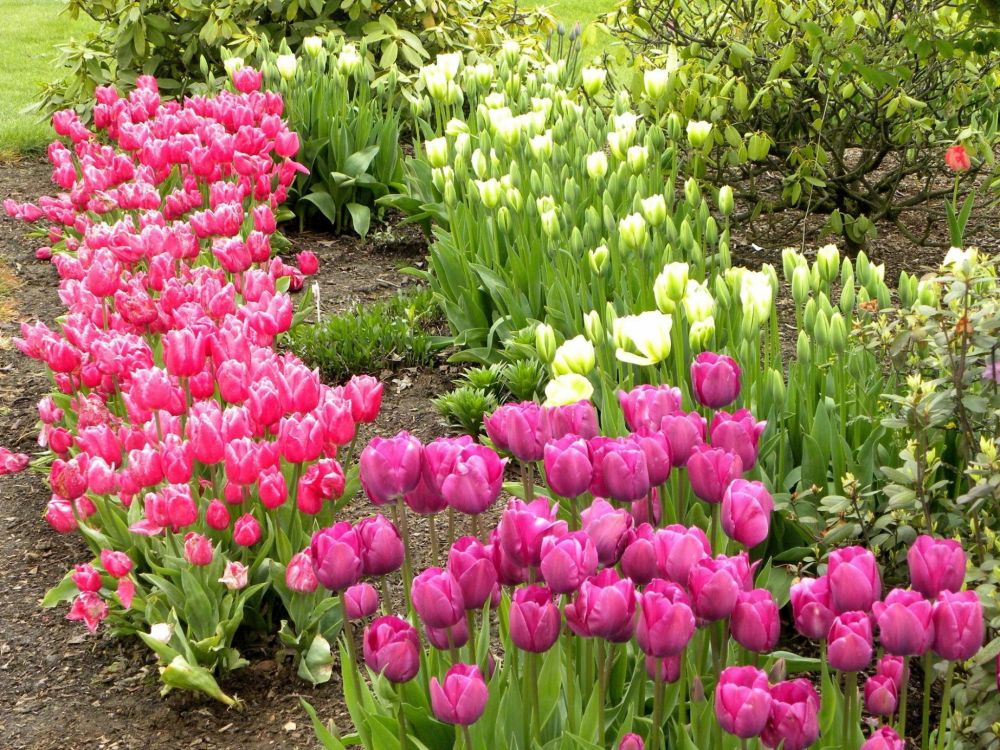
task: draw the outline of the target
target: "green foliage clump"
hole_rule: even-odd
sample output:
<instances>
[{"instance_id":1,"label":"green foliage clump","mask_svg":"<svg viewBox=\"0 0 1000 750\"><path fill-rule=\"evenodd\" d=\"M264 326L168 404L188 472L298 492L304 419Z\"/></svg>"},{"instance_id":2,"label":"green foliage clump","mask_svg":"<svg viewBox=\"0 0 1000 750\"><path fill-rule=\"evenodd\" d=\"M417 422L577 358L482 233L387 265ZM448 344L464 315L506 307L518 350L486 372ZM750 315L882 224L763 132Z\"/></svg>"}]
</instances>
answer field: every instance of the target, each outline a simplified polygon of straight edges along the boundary
<instances>
[{"instance_id":1,"label":"green foliage clump","mask_svg":"<svg viewBox=\"0 0 1000 750\"><path fill-rule=\"evenodd\" d=\"M534 400L542 394L545 378L545 370L536 358L524 358L507 362L468 368L457 382L455 389L434 399L433 403L438 412L453 426L470 435L477 436L483 433L483 417L493 411L503 402Z\"/></svg>"},{"instance_id":2,"label":"green foliage clump","mask_svg":"<svg viewBox=\"0 0 1000 750\"><path fill-rule=\"evenodd\" d=\"M343 380L353 374L376 372L399 367L425 365L432 362L437 352L446 344L446 340L433 334L432 329L437 313L431 293L424 288L416 292L402 292L389 299L369 304L360 304L346 312L326 318L316 323L305 323L294 326L286 337L285 346L312 366L318 367L325 378L335 381Z\"/></svg>"}]
</instances>

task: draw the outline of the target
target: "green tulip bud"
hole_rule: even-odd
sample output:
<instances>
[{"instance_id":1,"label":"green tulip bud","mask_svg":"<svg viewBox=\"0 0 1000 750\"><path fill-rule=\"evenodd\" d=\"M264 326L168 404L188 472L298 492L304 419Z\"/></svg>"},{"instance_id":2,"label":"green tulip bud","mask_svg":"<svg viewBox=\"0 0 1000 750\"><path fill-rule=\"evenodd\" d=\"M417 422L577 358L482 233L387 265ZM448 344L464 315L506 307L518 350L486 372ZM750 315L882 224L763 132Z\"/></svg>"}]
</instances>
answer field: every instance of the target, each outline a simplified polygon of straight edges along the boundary
<instances>
[{"instance_id":1,"label":"green tulip bud","mask_svg":"<svg viewBox=\"0 0 1000 750\"><path fill-rule=\"evenodd\" d=\"M595 367L595 352L594 345L581 334L568 340L556 349L552 363L552 371L557 376L573 373L584 375L588 374Z\"/></svg>"},{"instance_id":2,"label":"green tulip bud","mask_svg":"<svg viewBox=\"0 0 1000 750\"><path fill-rule=\"evenodd\" d=\"M809 366L811 359L811 343L808 335L805 330L800 330L798 335L796 347L796 354L797 360L805 366Z\"/></svg>"},{"instance_id":3,"label":"green tulip bud","mask_svg":"<svg viewBox=\"0 0 1000 750\"><path fill-rule=\"evenodd\" d=\"M656 227L662 224L666 218L666 203L662 194L656 194L640 200L641 208L641 213L652 226Z\"/></svg>"},{"instance_id":4,"label":"green tulip bud","mask_svg":"<svg viewBox=\"0 0 1000 750\"><path fill-rule=\"evenodd\" d=\"M475 65L473 74L475 79L479 86L486 87L493 81L495 70L493 65L485 62L481 62Z\"/></svg>"},{"instance_id":5,"label":"green tulip bud","mask_svg":"<svg viewBox=\"0 0 1000 750\"><path fill-rule=\"evenodd\" d=\"M840 258L838 248L831 243L820 248L817 252L817 258L816 263L818 267L821 279L829 284L837 275L840 268Z\"/></svg>"},{"instance_id":6,"label":"green tulip bud","mask_svg":"<svg viewBox=\"0 0 1000 750\"><path fill-rule=\"evenodd\" d=\"M535 333L535 346L540 359L544 362L548 363L552 363L554 359L556 350L556 341L554 329L549 325L544 323L540 323L536 326Z\"/></svg>"},{"instance_id":7,"label":"green tulip bud","mask_svg":"<svg viewBox=\"0 0 1000 750\"><path fill-rule=\"evenodd\" d=\"M856 292L853 280L851 284L842 287L839 303L840 310L844 316L849 317L852 315L856 301Z\"/></svg>"},{"instance_id":8,"label":"green tulip bud","mask_svg":"<svg viewBox=\"0 0 1000 750\"><path fill-rule=\"evenodd\" d=\"M588 96L592 97L599 93L604 85L607 75L607 71L602 68L587 67L582 70L583 87Z\"/></svg>"},{"instance_id":9,"label":"green tulip bud","mask_svg":"<svg viewBox=\"0 0 1000 750\"><path fill-rule=\"evenodd\" d=\"M917 296L920 303L927 306L937 307L940 299L940 288L936 281L928 279L919 281L917 287Z\"/></svg>"},{"instance_id":10,"label":"green tulip bud","mask_svg":"<svg viewBox=\"0 0 1000 750\"><path fill-rule=\"evenodd\" d=\"M237 71L244 67L244 59L241 57L231 57L223 61L223 65L226 72L230 77Z\"/></svg>"},{"instance_id":11,"label":"green tulip bud","mask_svg":"<svg viewBox=\"0 0 1000 750\"><path fill-rule=\"evenodd\" d=\"M302 48L306 53L312 57L317 57L323 48L323 42L321 38L317 36L309 36L302 39Z\"/></svg>"},{"instance_id":12,"label":"green tulip bud","mask_svg":"<svg viewBox=\"0 0 1000 750\"><path fill-rule=\"evenodd\" d=\"M782 261L784 278L787 282L791 282L796 268L801 265L809 266L804 257L799 254L794 248L788 247L782 250Z\"/></svg>"},{"instance_id":13,"label":"green tulip bud","mask_svg":"<svg viewBox=\"0 0 1000 750\"><path fill-rule=\"evenodd\" d=\"M805 330L812 332L815 327L815 322L819 309L815 298L810 298L805 305L803 317L804 326Z\"/></svg>"},{"instance_id":14,"label":"green tulip bud","mask_svg":"<svg viewBox=\"0 0 1000 750\"><path fill-rule=\"evenodd\" d=\"M290 80L294 78L297 70L298 61L294 54L279 55L276 59L275 64L279 75L285 80Z\"/></svg>"},{"instance_id":15,"label":"green tulip bud","mask_svg":"<svg viewBox=\"0 0 1000 750\"><path fill-rule=\"evenodd\" d=\"M509 187L504 192L504 198L508 206L515 212L520 212L523 207L523 197L519 189L515 187Z\"/></svg>"},{"instance_id":16,"label":"green tulip bud","mask_svg":"<svg viewBox=\"0 0 1000 750\"><path fill-rule=\"evenodd\" d=\"M707 282L699 282L693 279L689 279L686 284L683 302L686 316L689 323L706 320L714 315L716 302L708 288Z\"/></svg>"},{"instance_id":17,"label":"green tulip bud","mask_svg":"<svg viewBox=\"0 0 1000 750\"><path fill-rule=\"evenodd\" d=\"M492 209L498 205L501 197L501 184L497 179L492 178L486 181L477 180L476 183L480 197L483 203L487 208Z\"/></svg>"},{"instance_id":18,"label":"green tulip bud","mask_svg":"<svg viewBox=\"0 0 1000 750\"><path fill-rule=\"evenodd\" d=\"M693 148L698 149L703 148L708 141L712 131L712 124L705 121L688 121L686 131L688 141Z\"/></svg>"},{"instance_id":19,"label":"green tulip bud","mask_svg":"<svg viewBox=\"0 0 1000 750\"><path fill-rule=\"evenodd\" d=\"M833 314L834 310L832 305L825 292L820 292L817 296L817 300L818 310L829 318Z\"/></svg>"},{"instance_id":20,"label":"green tulip bud","mask_svg":"<svg viewBox=\"0 0 1000 750\"><path fill-rule=\"evenodd\" d=\"M829 332L831 346L836 354L843 354L846 349L848 334L846 324L843 317L838 310L830 317Z\"/></svg>"},{"instance_id":21,"label":"green tulip bud","mask_svg":"<svg viewBox=\"0 0 1000 750\"><path fill-rule=\"evenodd\" d=\"M820 310L815 319L815 323L813 331L813 337L816 341L817 345L825 349L829 348L831 344L830 327L828 317Z\"/></svg>"},{"instance_id":22,"label":"green tulip bud","mask_svg":"<svg viewBox=\"0 0 1000 750\"><path fill-rule=\"evenodd\" d=\"M780 412L784 407L786 395L786 387L782 372L774 368L768 368L766 372L764 385L765 397L770 404Z\"/></svg>"},{"instance_id":23,"label":"green tulip bud","mask_svg":"<svg viewBox=\"0 0 1000 750\"><path fill-rule=\"evenodd\" d=\"M607 246L601 245L589 252L589 261L592 272L598 275L602 275L608 266L610 254Z\"/></svg>"},{"instance_id":24,"label":"green tulip bud","mask_svg":"<svg viewBox=\"0 0 1000 750\"><path fill-rule=\"evenodd\" d=\"M732 187L725 185L719 189L718 204L719 211L723 217L728 217L734 209L734 193Z\"/></svg>"},{"instance_id":25,"label":"green tulip bud","mask_svg":"<svg viewBox=\"0 0 1000 750\"><path fill-rule=\"evenodd\" d=\"M618 227L619 235L626 246L634 250L638 249L645 245L647 237L647 225L645 220L641 214L633 213L620 220Z\"/></svg>"},{"instance_id":26,"label":"green tulip bud","mask_svg":"<svg viewBox=\"0 0 1000 750\"><path fill-rule=\"evenodd\" d=\"M477 148L472 154L471 161L473 172L477 178L482 179L488 174L488 161L486 156L483 151Z\"/></svg>"},{"instance_id":27,"label":"green tulip bud","mask_svg":"<svg viewBox=\"0 0 1000 750\"><path fill-rule=\"evenodd\" d=\"M689 329L689 342L693 352L700 352L709 350L713 348L715 328L714 318L710 316L708 318L692 323Z\"/></svg>"},{"instance_id":28,"label":"green tulip bud","mask_svg":"<svg viewBox=\"0 0 1000 750\"><path fill-rule=\"evenodd\" d=\"M502 230L506 233L511 231L512 223L512 219L510 209L506 206L501 206L497 212L497 217L498 223Z\"/></svg>"},{"instance_id":29,"label":"green tulip bud","mask_svg":"<svg viewBox=\"0 0 1000 750\"><path fill-rule=\"evenodd\" d=\"M604 341L604 330L599 313L595 309L584 314L584 328L587 339L594 344L598 344Z\"/></svg>"},{"instance_id":30,"label":"green tulip bud","mask_svg":"<svg viewBox=\"0 0 1000 750\"><path fill-rule=\"evenodd\" d=\"M587 173L591 179L596 180L603 178L606 174L608 170L608 162L606 154L602 151L597 151L586 156L586 167Z\"/></svg>"},{"instance_id":31,"label":"green tulip bud","mask_svg":"<svg viewBox=\"0 0 1000 750\"><path fill-rule=\"evenodd\" d=\"M439 192L443 193L447 184L454 182L454 172L450 166L443 166L441 167L432 169L431 174L432 178L431 183Z\"/></svg>"},{"instance_id":32,"label":"green tulip bud","mask_svg":"<svg viewBox=\"0 0 1000 750\"><path fill-rule=\"evenodd\" d=\"M807 269L801 266L794 267L791 286L793 299L798 307L804 305L809 298L810 292L809 273Z\"/></svg>"},{"instance_id":33,"label":"green tulip bud","mask_svg":"<svg viewBox=\"0 0 1000 750\"><path fill-rule=\"evenodd\" d=\"M641 173L647 164L648 156L648 152L645 146L636 146L629 147L626 153L626 161L633 174L637 174Z\"/></svg>"},{"instance_id":34,"label":"green tulip bud","mask_svg":"<svg viewBox=\"0 0 1000 750\"><path fill-rule=\"evenodd\" d=\"M448 142L446 137L441 137L425 141L424 146L427 155L428 161L432 167L437 168L443 167L448 164L449 157Z\"/></svg>"},{"instance_id":35,"label":"green tulip bud","mask_svg":"<svg viewBox=\"0 0 1000 750\"><path fill-rule=\"evenodd\" d=\"M552 130L548 129L545 133L533 136L529 141L529 148L534 157L540 160L546 160L551 157L553 149Z\"/></svg>"},{"instance_id":36,"label":"green tulip bud","mask_svg":"<svg viewBox=\"0 0 1000 750\"><path fill-rule=\"evenodd\" d=\"M560 232L560 224L556 210L548 210L541 213L540 218L543 231L547 237L552 238L556 237Z\"/></svg>"},{"instance_id":37,"label":"green tulip bud","mask_svg":"<svg viewBox=\"0 0 1000 750\"><path fill-rule=\"evenodd\" d=\"M667 119L667 132L671 140L675 142L679 141L682 135L683 129L683 123L680 114L676 112L672 112Z\"/></svg>"},{"instance_id":38,"label":"green tulip bud","mask_svg":"<svg viewBox=\"0 0 1000 750\"><path fill-rule=\"evenodd\" d=\"M670 78L670 72L665 69L653 69L644 71L643 82L644 92L648 98L655 101L660 99L665 96Z\"/></svg>"},{"instance_id":39,"label":"green tulip bud","mask_svg":"<svg viewBox=\"0 0 1000 750\"><path fill-rule=\"evenodd\" d=\"M718 226L714 217L709 216L704 225L704 239L707 246L715 246L718 242Z\"/></svg>"},{"instance_id":40,"label":"green tulip bud","mask_svg":"<svg viewBox=\"0 0 1000 750\"><path fill-rule=\"evenodd\" d=\"M661 312L670 313L675 309L676 304L683 299L687 291L689 268L688 263L675 262L664 265L663 269L654 282L654 298Z\"/></svg>"},{"instance_id":41,"label":"green tulip bud","mask_svg":"<svg viewBox=\"0 0 1000 750\"><path fill-rule=\"evenodd\" d=\"M354 44L345 44L337 58L337 68L340 73L345 76L350 76L354 74L361 68L362 60L357 48ZM431 93L432 97L435 95Z\"/></svg>"},{"instance_id":42,"label":"green tulip bud","mask_svg":"<svg viewBox=\"0 0 1000 750\"><path fill-rule=\"evenodd\" d=\"M685 197L689 205L690 205L694 208L698 208L701 202L701 192L697 181L694 177L690 177L685 183L684 188Z\"/></svg>"},{"instance_id":43,"label":"green tulip bud","mask_svg":"<svg viewBox=\"0 0 1000 750\"><path fill-rule=\"evenodd\" d=\"M684 218L681 224L679 236L679 241L682 248L690 253L691 249L695 243L695 239L691 225L687 218Z\"/></svg>"}]
</instances>

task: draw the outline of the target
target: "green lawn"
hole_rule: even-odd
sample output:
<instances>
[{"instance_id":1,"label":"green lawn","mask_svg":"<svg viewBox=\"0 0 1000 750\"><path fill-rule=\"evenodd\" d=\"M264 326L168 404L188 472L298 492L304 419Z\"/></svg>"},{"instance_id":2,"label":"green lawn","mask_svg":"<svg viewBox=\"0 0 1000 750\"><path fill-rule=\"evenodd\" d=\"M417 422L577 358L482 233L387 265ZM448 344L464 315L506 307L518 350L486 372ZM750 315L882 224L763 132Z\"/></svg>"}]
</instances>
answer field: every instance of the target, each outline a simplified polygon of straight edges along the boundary
<instances>
[{"instance_id":1,"label":"green lawn","mask_svg":"<svg viewBox=\"0 0 1000 750\"><path fill-rule=\"evenodd\" d=\"M578 21L585 27L613 9L616 4L616 0L528 0L528 5L546 7L558 21L562 22L569 28ZM611 41L611 36L604 31L598 31L584 50L585 56L598 55L604 51Z\"/></svg>"},{"instance_id":2,"label":"green lawn","mask_svg":"<svg viewBox=\"0 0 1000 750\"><path fill-rule=\"evenodd\" d=\"M56 45L75 36L82 36L90 26L82 20L75 22L60 14L63 4L61 0L0 0L0 16L3 20L0 32L0 155L42 149L53 136L50 126L39 121L36 113L24 114L20 111L35 100L40 85L53 77L55 68Z\"/></svg>"}]
</instances>

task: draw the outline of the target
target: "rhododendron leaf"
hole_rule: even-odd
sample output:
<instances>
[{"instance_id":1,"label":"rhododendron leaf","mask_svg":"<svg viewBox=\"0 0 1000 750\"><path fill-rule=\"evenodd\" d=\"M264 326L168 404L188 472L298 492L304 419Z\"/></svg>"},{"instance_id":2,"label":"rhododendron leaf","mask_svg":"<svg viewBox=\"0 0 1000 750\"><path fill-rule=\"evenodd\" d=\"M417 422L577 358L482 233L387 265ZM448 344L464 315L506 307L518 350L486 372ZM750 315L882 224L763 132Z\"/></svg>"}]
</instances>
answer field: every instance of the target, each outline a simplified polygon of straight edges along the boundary
<instances>
[{"instance_id":1,"label":"rhododendron leaf","mask_svg":"<svg viewBox=\"0 0 1000 750\"><path fill-rule=\"evenodd\" d=\"M315 733L325 749L326 750L346 750L345 746L327 726L323 724L313 706L304 699L300 698L300 702L306 712L309 716Z\"/></svg>"},{"instance_id":2,"label":"rhododendron leaf","mask_svg":"<svg viewBox=\"0 0 1000 750\"><path fill-rule=\"evenodd\" d=\"M315 205L329 222L335 225L337 224L340 211L338 205L330 194L324 190L315 190L308 195L304 196L302 200L307 201Z\"/></svg>"},{"instance_id":3,"label":"rhododendron leaf","mask_svg":"<svg viewBox=\"0 0 1000 750\"><path fill-rule=\"evenodd\" d=\"M320 635L316 635L313 639L305 653L301 656L297 672L298 676L314 685L325 683L332 677L333 656L328 641Z\"/></svg>"}]
</instances>

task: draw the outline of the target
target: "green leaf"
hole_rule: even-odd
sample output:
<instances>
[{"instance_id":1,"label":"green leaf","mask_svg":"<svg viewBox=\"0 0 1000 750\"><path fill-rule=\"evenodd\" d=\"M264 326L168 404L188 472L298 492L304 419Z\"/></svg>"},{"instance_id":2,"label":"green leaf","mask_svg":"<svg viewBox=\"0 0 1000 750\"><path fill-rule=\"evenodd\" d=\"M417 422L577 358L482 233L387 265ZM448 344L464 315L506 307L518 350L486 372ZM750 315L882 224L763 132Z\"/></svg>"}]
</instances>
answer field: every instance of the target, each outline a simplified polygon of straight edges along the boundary
<instances>
[{"instance_id":1,"label":"green leaf","mask_svg":"<svg viewBox=\"0 0 1000 750\"><path fill-rule=\"evenodd\" d=\"M334 660L329 643L322 635L316 635L311 642L307 651L302 655L297 672L298 676L314 685L322 684L330 680L332 676L332 667Z\"/></svg>"},{"instance_id":2,"label":"green leaf","mask_svg":"<svg viewBox=\"0 0 1000 750\"><path fill-rule=\"evenodd\" d=\"M74 599L78 591L78 587L68 574L60 583L48 590L41 602L42 608L50 608L60 604Z\"/></svg>"},{"instance_id":3,"label":"green leaf","mask_svg":"<svg viewBox=\"0 0 1000 750\"><path fill-rule=\"evenodd\" d=\"M315 190L301 199L316 206L328 221L332 224L337 225L340 212L339 206L330 194L324 190Z\"/></svg>"},{"instance_id":4,"label":"green leaf","mask_svg":"<svg viewBox=\"0 0 1000 750\"><path fill-rule=\"evenodd\" d=\"M223 692L210 672L205 668L199 665L191 665L183 656L177 655L167 667L161 669L161 680L170 688L179 688L203 693L229 706L234 706L237 702Z\"/></svg>"},{"instance_id":5,"label":"green leaf","mask_svg":"<svg viewBox=\"0 0 1000 750\"><path fill-rule=\"evenodd\" d=\"M352 225L356 233L362 238L366 237L369 230L371 217L371 212L369 208L360 204L354 202L346 204L352 219Z\"/></svg>"},{"instance_id":6,"label":"green leaf","mask_svg":"<svg viewBox=\"0 0 1000 750\"><path fill-rule=\"evenodd\" d=\"M538 707L541 727L545 727L558 706L561 696L562 672L562 641L558 641L552 648L545 652L538 678Z\"/></svg>"}]
</instances>

